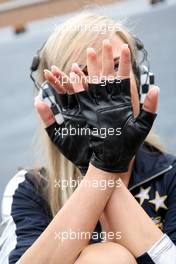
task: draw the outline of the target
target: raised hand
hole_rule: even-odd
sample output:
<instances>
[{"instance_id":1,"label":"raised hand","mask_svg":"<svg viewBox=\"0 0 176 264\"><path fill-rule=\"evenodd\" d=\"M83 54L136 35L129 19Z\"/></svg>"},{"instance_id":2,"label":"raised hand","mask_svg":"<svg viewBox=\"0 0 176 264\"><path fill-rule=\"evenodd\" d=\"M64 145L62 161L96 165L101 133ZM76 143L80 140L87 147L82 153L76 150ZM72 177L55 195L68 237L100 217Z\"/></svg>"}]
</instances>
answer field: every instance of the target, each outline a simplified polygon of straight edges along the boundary
<instances>
[{"instance_id":1,"label":"raised hand","mask_svg":"<svg viewBox=\"0 0 176 264\"><path fill-rule=\"evenodd\" d=\"M113 172L126 172L130 162L135 155L138 149L145 139L149 132L156 116L155 112L157 107L158 89L155 87L150 90L145 100L143 108L137 117L134 117L132 107L131 97L130 76L131 62L130 51L127 45L123 45L120 58L119 69L117 73L114 72L112 51L112 46L108 41L104 41L102 56L102 69L99 64L96 53L92 48L88 50L87 60L88 74L94 80L93 76L98 76L99 80L105 80L98 83L89 83L87 91L85 90L78 75L72 71L71 78L78 100L83 115L86 119L92 131L91 144L93 150L93 154L91 158L91 163L95 166L103 170ZM106 130L106 137L102 137L101 133L102 129ZM95 135L95 130L100 132ZM113 81L111 76L115 77ZM110 77L112 81L108 81Z\"/></svg>"},{"instance_id":2,"label":"raised hand","mask_svg":"<svg viewBox=\"0 0 176 264\"><path fill-rule=\"evenodd\" d=\"M76 97L73 93L74 91L69 79L65 74L56 67L52 67L52 72L45 69L45 77L48 82L46 84L51 93L55 94L55 100L57 103L60 111L59 115L63 118L59 118L60 122L56 121L52 109L44 102L38 101L34 104L39 114L45 125L48 135L53 143L64 156L75 164L80 170L83 175L86 173L92 152L89 142L89 135L80 135L76 132L87 127L87 123L85 118L82 114L79 108ZM71 69L74 70L74 65ZM80 72L75 70L78 74Z\"/></svg>"}]
</instances>

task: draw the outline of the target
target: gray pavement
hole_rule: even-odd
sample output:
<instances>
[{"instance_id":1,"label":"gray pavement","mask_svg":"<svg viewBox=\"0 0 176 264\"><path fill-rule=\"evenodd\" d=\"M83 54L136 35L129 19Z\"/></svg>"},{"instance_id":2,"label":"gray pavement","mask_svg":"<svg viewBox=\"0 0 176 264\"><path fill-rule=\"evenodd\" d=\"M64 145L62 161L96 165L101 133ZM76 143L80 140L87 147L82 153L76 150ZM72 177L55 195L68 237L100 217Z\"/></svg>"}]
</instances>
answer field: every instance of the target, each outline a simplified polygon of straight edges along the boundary
<instances>
[{"instance_id":1,"label":"gray pavement","mask_svg":"<svg viewBox=\"0 0 176 264\"><path fill-rule=\"evenodd\" d=\"M29 78L29 68L32 58L36 51L54 28L54 24L64 20L71 15L50 19L28 25L28 32L18 37L14 36L9 28L0 31L0 76L1 80L0 91L0 111L1 109L0 122L1 126L0 131L0 199L1 199L4 188L8 181L15 173L18 166L29 167L33 166L36 159L33 151L32 140L36 130L37 121L33 107L32 92L32 84ZM150 54L151 66L152 71L155 72L157 83L161 89L161 93L158 118L155 125L155 129L158 133L171 152L176 153L176 54L175 50L176 36L176 1L171 0L152 8L151 8L146 0L128 0L125 4L105 6L97 9L98 13L105 14L117 19L121 17L132 27L134 33L138 35L144 42Z\"/></svg>"}]
</instances>

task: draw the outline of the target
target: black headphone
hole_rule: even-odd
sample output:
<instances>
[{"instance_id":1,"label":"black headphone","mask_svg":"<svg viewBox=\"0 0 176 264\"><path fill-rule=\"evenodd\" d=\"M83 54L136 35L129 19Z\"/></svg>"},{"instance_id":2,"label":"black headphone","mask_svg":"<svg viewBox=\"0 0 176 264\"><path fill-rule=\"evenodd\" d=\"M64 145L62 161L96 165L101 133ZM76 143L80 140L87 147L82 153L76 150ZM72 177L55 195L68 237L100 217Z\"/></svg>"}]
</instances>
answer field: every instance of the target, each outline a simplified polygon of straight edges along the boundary
<instances>
[{"instance_id":1,"label":"black headphone","mask_svg":"<svg viewBox=\"0 0 176 264\"><path fill-rule=\"evenodd\" d=\"M34 76L34 72L37 71L38 68L40 63L41 57L40 59L41 52L43 49L47 41L45 41L40 49L38 49L36 55L33 57L31 66L30 67L30 77L34 84L38 91L39 90L40 90L41 85L39 85L36 81L35 77Z\"/></svg>"},{"instance_id":2,"label":"black headphone","mask_svg":"<svg viewBox=\"0 0 176 264\"><path fill-rule=\"evenodd\" d=\"M141 104L143 104L145 98L144 97L147 93L149 89L149 86L154 84L155 82L155 78L153 73L151 72L150 71L150 64L148 58L148 53L144 46L143 42L138 38L135 36L134 35L135 44L137 49L137 53L142 53L142 57L139 62L138 60L137 62L137 58L134 60L133 65L133 70L136 77L137 86ZM138 54L137 55L136 57L138 57Z\"/></svg>"},{"instance_id":3,"label":"black headphone","mask_svg":"<svg viewBox=\"0 0 176 264\"><path fill-rule=\"evenodd\" d=\"M133 69L136 79L138 91L140 99L140 103L143 104L144 98L148 91L151 84L154 84L154 77L153 73L150 72L150 64L148 60L148 53L144 46L143 42L138 38L136 36L132 36L135 42L137 53L133 61ZM38 91L39 89L40 91L41 86L42 85L38 84L34 76L34 72L38 69L40 63L41 57L41 52L46 44L46 40L39 50L38 49L36 54L33 58L32 63L30 69L30 77ZM143 57L139 60L140 55Z\"/></svg>"}]
</instances>

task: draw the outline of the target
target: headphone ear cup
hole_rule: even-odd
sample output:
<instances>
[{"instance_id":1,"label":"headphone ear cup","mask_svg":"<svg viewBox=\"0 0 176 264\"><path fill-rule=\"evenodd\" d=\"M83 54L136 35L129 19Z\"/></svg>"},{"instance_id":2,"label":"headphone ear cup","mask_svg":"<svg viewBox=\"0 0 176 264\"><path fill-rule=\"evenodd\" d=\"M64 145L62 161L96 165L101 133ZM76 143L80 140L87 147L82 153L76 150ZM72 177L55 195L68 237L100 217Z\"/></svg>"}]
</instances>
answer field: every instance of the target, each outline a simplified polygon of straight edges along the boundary
<instances>
[{"instance_id":1,"label":"headphone ear cup","mask_svg":"<svg viewBox=\"0 0 176 264\"><path fill-rule=\"evenodd\" d=\"M36 71L38 68L40 62L40 58L39 55L35 55L33 58L32 63L30 69L32 71Z\"/></svg>"},{"instance_id":2,"label":"headphone ear cup","mask_svg":"<svg viewBox=\"0 0 176 264\"><path fill-rule=\"evenodd\" d=\"M34 76L34 72L37 71L38 68L41 60L40 56L41 52L43 49L46 43L46 41L45 41L41 48L38 50L37 51L36 55L33 57L31 66L30 67L30 77L38 91L40 89L40 85L37 82Z\"/></svg>"}]
</instances>

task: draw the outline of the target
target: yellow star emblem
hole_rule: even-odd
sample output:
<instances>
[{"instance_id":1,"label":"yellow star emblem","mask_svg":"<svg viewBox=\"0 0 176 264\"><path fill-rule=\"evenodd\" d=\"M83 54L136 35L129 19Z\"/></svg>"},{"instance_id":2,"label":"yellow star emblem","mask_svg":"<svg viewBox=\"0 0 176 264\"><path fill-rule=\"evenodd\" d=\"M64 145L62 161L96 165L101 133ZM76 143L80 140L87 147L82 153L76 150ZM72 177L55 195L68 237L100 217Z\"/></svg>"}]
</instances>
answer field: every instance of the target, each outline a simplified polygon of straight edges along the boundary
<instances>
[{"instance_id":1,"label":"yellow star emblem","mask_svg":"<svg viewBox=\"0 0 176 264\"><path fill-rule=\"evenodd\" d=\"M167 200L167 195L163 196L160 196L160 195L157 190L155 193L155 199L151 200L149 200L149 204L150 203L155 205L155 209L156 213L160 208L166 209L167 210L168 209L164 202L165 202L166 198Z\"/></svg>"}]
</instances>

